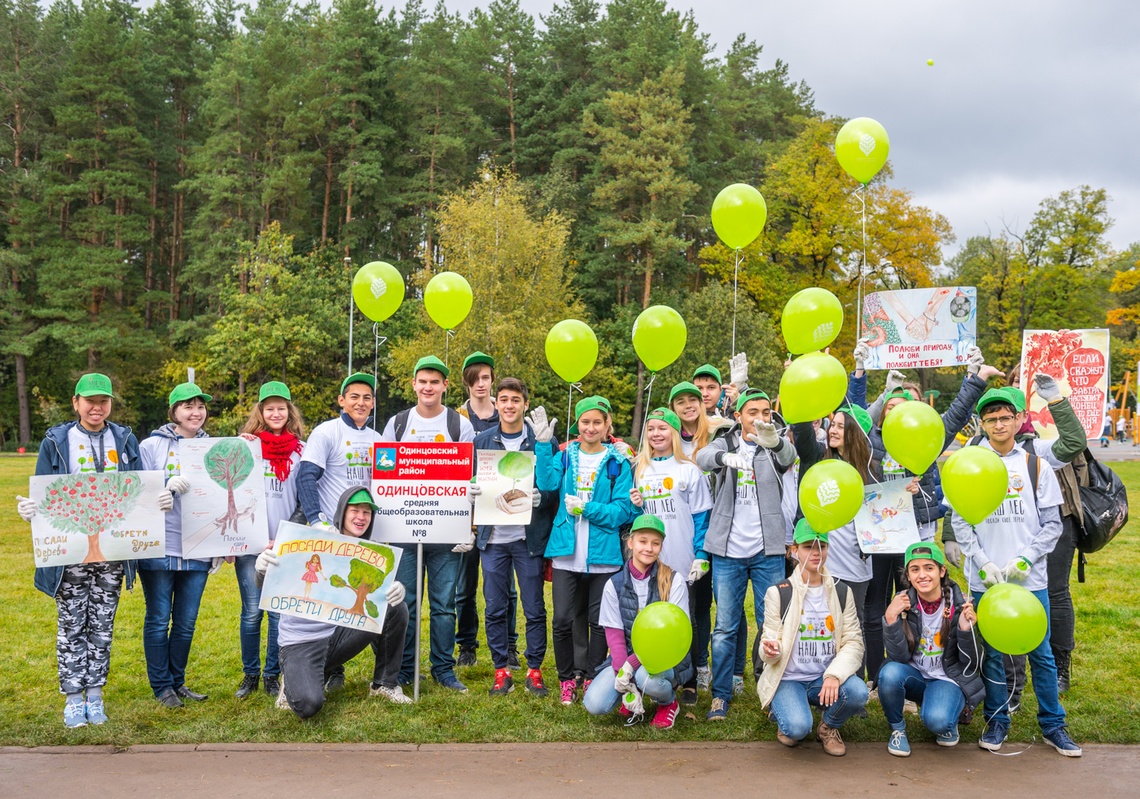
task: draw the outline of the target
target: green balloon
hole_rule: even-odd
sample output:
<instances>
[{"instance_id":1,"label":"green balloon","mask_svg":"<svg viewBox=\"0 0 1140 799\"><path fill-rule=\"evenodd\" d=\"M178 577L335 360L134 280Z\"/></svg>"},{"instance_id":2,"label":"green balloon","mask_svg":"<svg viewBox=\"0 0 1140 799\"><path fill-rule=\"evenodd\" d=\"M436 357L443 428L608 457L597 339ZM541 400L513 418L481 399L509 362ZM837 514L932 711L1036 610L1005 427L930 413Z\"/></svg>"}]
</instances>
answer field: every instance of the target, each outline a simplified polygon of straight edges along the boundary
<instances>
[{"instance_id":1,"label":"green balloon","mask_svg":"<svg viewBox=\"0 0 1140 799\"><path fill-rule=\"evenodd\" d=\"M737 249L744 247L751 243L759 236L766 222L767 212L766 203L760 192L749 184L735 183L721 190L712 204L711 217L714 229L721 240L730 248Z\"/></svg>"},{"instance_id":2,"label":"green balloon","mask_svg":"<svg viewBox=\"0 0 1140 799\"><path fill-rule=\"evenodd\" d=\"M836 157L843 169L860 183L868 184L881 169L887 160L890 146L887 132L881 124L871 118L861 117L850 120L842 127L836 137L835 146Z\"/></svg>"},{"instance_id":3,"label":"green balloon","mask_svg":"<svg viewBox=\"0 0 1140 799\"><path fill-rule=\"evenodd\" d=\"M832 343L840 332L843 322L843 308L837 297L830 291L816 286L799 291L789 299L784 308L781 320L781 328L789 352L797 355L823 349Z\"/></svg>"},{"instance_id":4,"label":"green balloon","mask_svg":"<svg viewBox=\"0 0 1140 799\"><path fill-rule=\"evenodd\" d=\"M943 491L954 512L971 525L980 524L1001 505L1007 495L1008 473L1000 457L992 450L978 446L968 446L960 449L949 457L940 469Z\"/></svg>"},{"instance_id":5,"label":"green balloon","mask_svg":"<svg viewBox=\"0 0 1140 799\"><path fill-rule=\"evenodd\" d=\"M837 459L827 459L814 464L800 479L798 495L803 513L811 527L818 532L829 532L842 527L854 519L864 500L864 483L858 472L852 465Z\"/></svg>"},{"instance_id":6,"label":"green balloon","mask_svg":"<svg viewBox=\"0 0 1140 799\"><path fill-rule=\"evenodd\" d=\"M548 333L545 342L545 351L548 362L558 376L570 383L582 380L593 368L597 360L599 348L596 336L588 324L578 320L568 319L555 324Z\"/></svg>"},{"instance_id":7,"label":"green balloon","mask_svg":"<svg viewBox=\"0 0 1140 799\"><path fill-rule=\"evenodd\" d=\"M356 305L367 318L375 322L381 322L393 315L402 303L405 296L405 285L403 277L395 267L385 262L375 261L362 266L353 277L352 292Z\"/></svg>"},{"instance_id":8,"label":"green balloon","mask_svg":"<svg viewBox=\"0 0 1140 799\"><path fill-rule=\"evenodd\" d=\"M886 450L897 462L916 475L921 475L931 466L942 452L945 442L945 426L940 416L934 408L922 401L903 401L888 411L882 423L882 438Z\"/></svg>"},{"instance_id":9,"label":"green balloon","mask_svg":"<svg viewBox=\"0 0 1140 799\"><path fill-rule=\"evenodd\" d=\"M450 330L462 323L469 313L473 304L473 296L471 286L465 278L455 272L444 272L436 275L430 280L424 291L424 304L429 317L444 330Z\"/></svg>"},{"instance_id":10,"label":"green balloon","mask_svg":"<svg viewBox=\"0 0 1140 799\"><path fill-rule=\"evenodd\" d=\"M689 651L692 640L692 625L683 609L666 600L647 604L638 614L631 630L631 642L638 659L650 674L657 674L677 666Z\"/></svg>"},{"instance_id":11,"label":"green balloon","mask_svg":"<svg viewBox=\"0 0 1140 799\"><path fill-rule=\"evenodd\" d=\"M1047 615L1041 602L1027 589L1019 585L1008 583L1000 583L985 591L977 607L978 624L982 637L999 652L1012 655L1023 655L1033 651L1044 641L1048 625Z\"/></svg>"},{"instance_id":12,"label":"green balloon","mask_svg":"<svg viewBox=\"0 0 1140 799\"><path fill-rule=\"evenodd\" d=\"M687 338L687 330L684 320L678 312L669 306L655 305L645 309L637 318L633 326L632 339L636 353L650 372L657 372L672 364L683 352Z\"/></svg>"},{"instance_id":13,"label":"green balloon","mask_svg":"<svg viewBox=\"0 0 1140 799\"><path fill-rule=\"evenodd\" d=\"M780 383L780 394L781 412L785 420L790 423L813 421L827 416L843 403L847 389L847 374L841 362L833 356L819 352L811 352L796 358L784 373Z\"/></svg>"}]
</instances>

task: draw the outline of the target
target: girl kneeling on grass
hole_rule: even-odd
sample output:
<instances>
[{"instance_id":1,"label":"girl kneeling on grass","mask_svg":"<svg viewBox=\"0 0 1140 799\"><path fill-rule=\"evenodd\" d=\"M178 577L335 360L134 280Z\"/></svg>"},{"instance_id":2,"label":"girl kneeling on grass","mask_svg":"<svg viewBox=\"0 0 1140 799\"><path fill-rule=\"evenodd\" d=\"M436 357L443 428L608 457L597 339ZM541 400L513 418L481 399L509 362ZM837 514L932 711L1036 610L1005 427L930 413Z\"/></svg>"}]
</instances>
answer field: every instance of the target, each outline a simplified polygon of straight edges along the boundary
<instances>
[{"instance_id":1,"label":"girl kneeling on grass","mask_svg":"<svg viewBox=\"0 0 1140 799\"><path fill-rule=\"evenodd\" d=\"M804 518L795 527L793 552L799 564L788 579L766 590L760 652L765 665L756 686L763 707L770 707L769 715L778 725L777 739L786 746L794 746L810 733L813 722L811 706L819 706L823 711L817 734L827 755L842 756L847 752L838 728L865 706L870 691L857 673L862 663L864 648L854 594L846 585L834 579L824 567L828 552L828 534L814 531Z\"/></svg>"},{"instance_id":2,"label":"girl kneeling on grass","mask_svg":"<svg viewBox=\"0 0 1140 799\"><path fill-rule=\"evenodd\" d=\"M631 557L624 567L607 581L604 587L598 623L604 628L610 656L602 665L586 692L582 702L591 715L609 714L618 706L623 696L635 689L658 704L651 724L658 729L669 729L673 726L679 705L674 691L690 678L692 670L689 654L674 668L651 675L632 651L632 628L638 613L648 605L665 599L688 613L687 583L659 559L666 534L664 521L650 514L643 514L633 522L628 541ZM634 724L639 718L623 704L618 712Z\"/></svg>"},{"instance_id":3,"label":"girl kneeling on grass","mask_svg":"<svg viewBox=\"0 0 1140 799\"><path fill-rule=\"evenodd\" d=\"M948 576L943 553L934 542L919 542L909 546L905 554L905 591L895 595L884 616L887 658L878 676L879 700L892 731L888 744L889 754L906 758L910 753L903 713L904 699L920 704L922 724L936 736L936 742L942 746L954 746L959 742L958 720L965 707L974 708L984 700L985 690L981 669L984 647L981 635L976 629L977 616L970 600L964 598L959 586Z\"/></svg>"}]
</instances>

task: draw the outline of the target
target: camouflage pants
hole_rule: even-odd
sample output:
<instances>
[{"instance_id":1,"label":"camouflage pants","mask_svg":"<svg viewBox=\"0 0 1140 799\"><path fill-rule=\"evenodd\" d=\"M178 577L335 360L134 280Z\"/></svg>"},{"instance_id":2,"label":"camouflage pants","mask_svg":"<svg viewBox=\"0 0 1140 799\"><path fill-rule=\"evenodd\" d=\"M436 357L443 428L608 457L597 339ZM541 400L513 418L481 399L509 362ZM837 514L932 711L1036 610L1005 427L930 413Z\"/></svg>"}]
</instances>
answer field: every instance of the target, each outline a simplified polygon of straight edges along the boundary
<instances>
[{"instance_id":1,"label":"camouflage pants","mask_svg":"<svg viewBox=\"0 0 1140 799\"><path fill-rule=\"evenodd\" d=\"M94 563L65 566L61 584L56 596L58 616L57 653L61 693L79 693L88 688L105 686L108 676L113 625L119 600L125 568L122 562Z\"/></svg>"}]
</instances>

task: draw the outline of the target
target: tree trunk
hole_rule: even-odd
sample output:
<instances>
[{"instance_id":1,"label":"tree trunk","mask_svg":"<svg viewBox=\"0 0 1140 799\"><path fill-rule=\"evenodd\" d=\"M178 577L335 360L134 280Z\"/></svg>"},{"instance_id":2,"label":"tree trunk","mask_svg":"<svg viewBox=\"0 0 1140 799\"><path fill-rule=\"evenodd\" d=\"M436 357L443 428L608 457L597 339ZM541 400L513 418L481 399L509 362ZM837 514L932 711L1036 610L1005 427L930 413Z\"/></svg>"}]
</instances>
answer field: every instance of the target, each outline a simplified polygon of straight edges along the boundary
<instances>
[{"instance_id":1,"label":"tree trunk","mask_svg":"<svg viewBox=\"0 0 1140 799\"><path fill-rule=\"evenodd\" d=\"M372 590L368 584L362 582L361 585L355 588L356 596L354 605L348 609L348 612L364 616L365 612L364 606L368 593Z\"/></svg>"},{"instance_id":2,"label":"tree trunk","mask_svg":"<svg viewBox=\"0 0 1140 799\"><path fill-rule=\"evenodd\" d=\"M643 363L639 360L637 374L637 385L635 401L631 426L631 436L639 441L641 436L641 425L644 414L643 411L643 391L645 367Z\"/></svg>"},{"instance_id":3,"label":"tree trunk","mask_svg":"<svg viewBox=\"0 0 1140 799\"><path fill-rule=\"evenodd\" d=\"M31 442L30 409L28 398L26 356L18 353L15 358L18 407L19 445L23 446Z\"/></svg>"},{"instance_id":4,"label":"tree trunk","mask_svg":"<svg viewBox=\"0 0 1140 799\"><path fill-rule=\"evenodd\" d=\"M328 225L332 184L333 180L333 149L330 143L327 152L325 178L324 200L321 229L321 246L326 245L328 237Z\"/></svg>"},{"instance_id":5,"label":"tree trunk","mask_svg":"<svg viewBox=\"0 0 1140 799\"><path fill-rule=\"evenodd\" d=\"M89 548L88 553L83 562L87 563L105 562L105 558L101 550L99 540L100 533L96 533L88 536Z\"/></svg>"}]
</instances>

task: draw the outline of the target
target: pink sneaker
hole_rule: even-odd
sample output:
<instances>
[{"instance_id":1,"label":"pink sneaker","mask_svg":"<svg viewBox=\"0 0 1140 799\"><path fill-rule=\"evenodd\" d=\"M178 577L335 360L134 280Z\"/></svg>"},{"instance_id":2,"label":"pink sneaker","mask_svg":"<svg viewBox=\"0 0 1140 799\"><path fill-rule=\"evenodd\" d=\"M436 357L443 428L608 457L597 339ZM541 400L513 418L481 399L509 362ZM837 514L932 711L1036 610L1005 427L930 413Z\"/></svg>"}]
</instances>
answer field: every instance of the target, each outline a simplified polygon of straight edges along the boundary
<instances>
[{"instance_id":1,"label":"pink sneaker","mask_svg":"<svg viewBox=\"0 0 1140 799\"><path fill-rule=\"evenodd\" d=\"M584 701L584 697L590 686L592 682L592 679L588 679L583 682L581 693Z\"/></svg>"},{"instance_id":2,"label":"pink sneaker","mask_svg":"<svg viewBox=\"0 0 1140 799\"><path fill-rule=\"evenodd\" d=\"M560 682L561 703L566 706L573 704L576 686L575 679L565 680Z\"/></svg>"},{"instance_id":3,"label":"pink sneaker","mask_svg":"<svg viewBox=\"0 0 1140 799\"><path fill-rule=\"evenodd\" d=\"M657 709L651 723L653 727L663 730L671 729L674 725L675 720L679 707L679 702L675 699L673 702L667 705L658 705Z\"/></svg>"}]
</instances>

